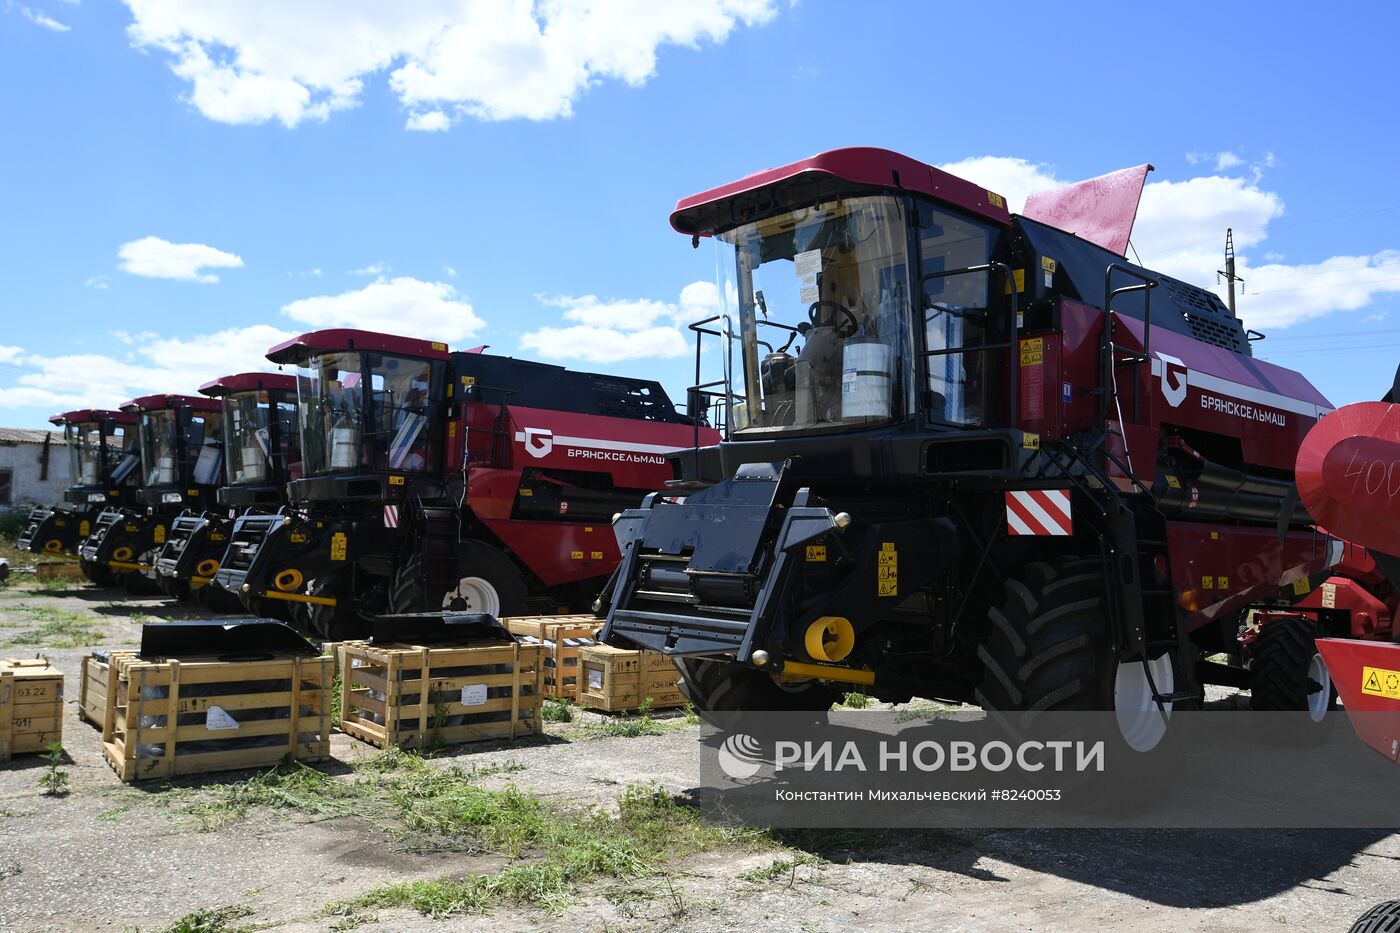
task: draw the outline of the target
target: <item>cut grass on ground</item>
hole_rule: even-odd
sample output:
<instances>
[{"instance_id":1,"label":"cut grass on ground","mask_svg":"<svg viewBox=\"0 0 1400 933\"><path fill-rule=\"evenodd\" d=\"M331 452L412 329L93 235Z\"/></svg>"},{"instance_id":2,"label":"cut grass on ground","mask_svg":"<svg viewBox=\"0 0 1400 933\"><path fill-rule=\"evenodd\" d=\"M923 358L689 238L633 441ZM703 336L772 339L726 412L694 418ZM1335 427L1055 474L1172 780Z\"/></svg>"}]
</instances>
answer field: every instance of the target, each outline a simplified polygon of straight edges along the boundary
<instances>
[{"instance_id":1,"label":"cut grass on ground","mask_svg":"<svg viewBox=\"0 0 1400 933\"><path fill-rule=\"evenodd\" d=\"M235 921L251 916L254 912L251 907L244 905L230 905L216 908L205 908L194 911L182 917L165 929L164 933L233 933L237 928Z\"/></svg>"},{"instance_id":2,"label":"cut grass on ground","mask_svg":"<svg viewBox=\"0 0 1400 933\"><path fill-rule=\"evenodd\" d=\"M82 647L100 642L104 639L97 621L81 614L49 606L20 606L8 611L19 617L17 626L34 626L9 635L0 647L19 646L62 649Z\"/></svg>"}]
</instances>

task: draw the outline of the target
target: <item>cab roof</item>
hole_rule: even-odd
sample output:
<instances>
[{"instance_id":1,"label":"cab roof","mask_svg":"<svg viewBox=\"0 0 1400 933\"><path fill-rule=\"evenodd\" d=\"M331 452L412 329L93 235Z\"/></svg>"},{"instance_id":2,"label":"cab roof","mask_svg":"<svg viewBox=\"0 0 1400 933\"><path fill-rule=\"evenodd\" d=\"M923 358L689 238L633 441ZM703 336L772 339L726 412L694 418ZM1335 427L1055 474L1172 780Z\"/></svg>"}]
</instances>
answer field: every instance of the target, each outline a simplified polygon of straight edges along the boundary
<instances>
[{"instance_id":1,"label":"cab roof","mask_svg":"<svg viewBox=\"0 0 1400 933\"><path fill-rule=\"evenodd\" d=\"M710 235L770 212L775 206L804 205L842 193L854 186L903 190L930 196L1003 225L1011 220L1004 197L927 164L889 150L867 147L835 149L777 168L763 170L735 181L680 200L670 218L674 230L690 235Z\"/></svg>"},{"instance_id":2,"label":"cab roof","mask_svg":"<svg viewBox=\"0 0 1400 933\"><path fill-rule=\"evenodd\" d=\"M139 412L186 408L209 411L218 411L222 409L219 402L206 397L171 394L158 394L135 398L121 405L123 411Z\"/></svg>"},{"instance_id":3,"label":"cab roof","mask_svg":"<svg viewBox=\"0 0 1400 933\"><path fill-rule=\"evenodd\" d=\"M262 372L250 372L238 374L227 375L203 384L198 391L205 396L220 397L239 391L262 390L273 390L294 391L296 387L296 377L287 374Z\"/></svg>"},{"instance_id":4,"label":"cab roof","mask_svg":"<svg viewBox=\"0 0 1400 933\"><path fill-rule=\"evenodd\" d=\"M267 352L266 358L276 363L301 363L312 353L348 350L369 350L419 358L441 360L448 359L448 347L446 343L354 329L328 329L305 333L276 345Z\"/></svg>"},{"instance_id":5,"label":"cab roof","mask_svg":"<svg viewBox=\"0 0 1400 933\"><path fill-rule=\"evenodd\" d=\"M57 425L63 425L75 423L103 421L111 419L121 424L135 424L136 418L134 414L121 411L94 409L81 409L55 414L48 419L50 423Z\"/></svg>"}]
</instances>

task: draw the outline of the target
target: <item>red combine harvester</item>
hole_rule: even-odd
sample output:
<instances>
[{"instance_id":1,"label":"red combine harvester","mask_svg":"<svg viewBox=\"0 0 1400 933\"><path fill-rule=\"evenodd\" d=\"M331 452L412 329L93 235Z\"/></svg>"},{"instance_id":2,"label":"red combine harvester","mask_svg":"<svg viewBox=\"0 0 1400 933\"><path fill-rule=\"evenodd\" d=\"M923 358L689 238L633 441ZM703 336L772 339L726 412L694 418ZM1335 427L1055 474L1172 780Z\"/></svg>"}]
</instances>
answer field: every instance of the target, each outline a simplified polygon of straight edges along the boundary
<instances>
[{"instance_id":1,"label":"red combine harvester","mask_svg":"<svg viewBox=\"0 0 1400 933\"><path fill-rule=\"evenodd\" d=\"M106 586L113 582L138 595L153 595L160 592L156 579L155 559L166 539L171 519L189 505L199 506L212 500L214 492L223 482L222 445L220 441L220 407L216 401L201 397L176 395L154 395L135 399L122 406L122 410L139 418L140 455L144 479L135 507L106 509L99 516L89 536L82 543L79 554L89 579Z\"/></svg>"},{"instance_id":2,"label":"red combine harvester","mask_svg":"<svg viewBox=\"0 0 1400 933\"><path fill-rule=\"evenodd\" d=\"M172 521L166 541L156 561L159 584L165 593L183 600L193 599L213 611L241 612L244 608L238 594L225 591L213 581L229 543L234 523L239 514L271 515L285 505L287 483L301 476L300 443L297 428L296 377L274 373L254 372L227 376L200 386L201 394L222 400L223 445L227 483L216 491L217 508L187 509Z\"/></svg>"},{"instance_id":3,"label":"red combine harvester","mask_svg":"<svg viewBox=\"0 0 1400 933\"><path fill-rule=\"evenodd\" d=\"M74 485L64 491L65 506L36 507L32 510L17 542L18 549L44 554L76 556L80 543L90 532L101 512L108 507L119 508L132 504L142 480L135 428L137 418L126 412L102 410L76 410L52 416L50 422L63 427ZM110 586L115 581L103 578Z\"/></svg>"},{"instance_id":4,"label":"red combine harvester","mask_svg":"<svg viewBox=\"0 0 1400 933\"><path fill-rule=\"evenodd\" d=\"M1301 611L1291 625L1310 634L1332 636L1317 638L1315 651L1297 652L1308 664L1309 711L1319 711L1339 694L1360 738L1392 760L1400 762L1400 649L1395 622L1400 606L1400 410L1398 387L1384 401L1350 404L1328 415L1309 434L1298 454L1296 470L1300 499L1323 527L1347 540L1345 555L1332 576L1298 606ZM1320 689L1329 674L1336 693Z\"/></svg>"},{"instance_id":5,"label":"red combine harvester","mask_svg":"<svg viewBox=\"0 0 1400 933\"><path fill-rule=\"evenodd\" d=\"M607 602L607 640L659 650L679 660L689 697L699 710L822 708L851 684L892 702L915 696L974 702L996 710L1112 710L1128 745L1146 751L1161 742L1172 708L1196 706L1207 682L1238 684L1242 672L1204 658L1238 649L1238 634L1251 610L1291 606L1337 560L1335 542L1318 533L1293 492L1294 460L1299 444L1330 403L1300 374L1252 357L1252 333L1213 293L1127 262L1124 257L1148 165L1032 197L1022 215L1011 215L1001 197L934 167L882 149L832 151L683 199L670 218L676 231L718 246L727 321L708 333L733 334L741 360L736 388L726 366L727 439L677 456L683 479L622 516L615 527L625 555Z\"/></svg>"},{"instance_id":6,"label":"red combine harvester","mask_svg":"<svg viewBox=\"0 0 1400 933\"><path fill-rule=\"evenodd\" d=\"M718 436L677 411L657 382L580 372L473 351L452 353L441 343L352 330L328 330L305 334L269 350L268 359L299 367L299 407L303 476L289 485L289 507L276 516L245 515L237 521L216 582L228 591L241 593L247 609L263 615L275 603L292 604L297 622L319 637L338 638L361 634L374 614L448 608L503 615L586 607L619 558L610 518L674 476L664 453Z\"/></svg>"}]
</instances>

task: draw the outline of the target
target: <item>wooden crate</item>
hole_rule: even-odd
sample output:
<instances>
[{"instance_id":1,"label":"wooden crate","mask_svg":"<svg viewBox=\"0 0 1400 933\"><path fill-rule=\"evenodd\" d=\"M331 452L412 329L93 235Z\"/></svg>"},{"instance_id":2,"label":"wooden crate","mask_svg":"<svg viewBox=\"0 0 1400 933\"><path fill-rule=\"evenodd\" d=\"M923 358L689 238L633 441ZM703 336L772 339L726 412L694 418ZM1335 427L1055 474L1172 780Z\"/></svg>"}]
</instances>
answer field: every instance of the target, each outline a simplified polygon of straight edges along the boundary
<instances>
[{"instance_id":1,"label":"wooden crate","mask_svg":"<svg viewBox=\"0 0 1400 933\"><path fill-rule=\"evenodd\" d=\"M685 700L679 689L679 672L670 658L660 652L621 649L605 645L593 645L580 650L579 704L585 707L609 712L636 709L646 700L650 700L653 710L684 705Z\"/></svg>"},{"instance_id":2,"label":"wooden crate","mask_svg":"<svg viewBox=\"0 0 1400 933\"><path fill-rule=\"evenodd\" d=\"M42 753L49 742L62 741L63 676L46 658L24 660L10 659L0 660L0 761L8 761L13 754Z\"/></svg>"},{"instance_id":3,"label":"wooden crate","mask_svg":"<svg viewBox=\"0 0 1400 933\"><path fill-rule=\"evenodd\" d=\"M104 755L121 780L130 781L224 770L270 767L288 758L312 762L329 756L332 663L329 657L303 656L284 651L272 651L256 660L223 660L216 656L188 655L180 658L144 659L131 653L112 656L109 661L117 676L108 680L110 690L103 725Z\"/></svg>"},{"instance_id":4,"label":"wooden crate","mask_svg":"<svg viewBox=\"0 0 1400 933\"><path fill-rule=\"evenodd\" d=\"M568 615L507 618L503 621L510 632L529 643L542 645L545 650L541 683L542 695L551 699L576 698L578 694L579 650L596 643L593 637L602 622L592 615Z\"/></svg>"},{"instance_id":5,"label":"wooden crate","mask_svg":"<svg viewBox=\"0 0 1400 933\"><path fill-rule=\"evenodd\" d=\"M109 662L113 656L129 655L134 656L136 652L128 650L111 650L84 656L80 663L80 680L79 717L101 730L105 722L108 698L115 695L114 689L117 672Z\"/></svg>"},{"instance_id":6,"label":"wooden crate","mask_svg":"<svg viewBox=\"0 0 1400 933\"><path fill-rule=\"evenodd\" d=\"M39 562L36 566L36 577L39 582L48 582L57 580L79 582L85 582L86 579L76 558L66 560L56 561L52 560Z\"/></svg>"},{"instance_id":7,"label":"wooden crate","mask_svg":"<svg viewBox=\"0 0 1400 933\"><path fill-rule=\"evenodd\" d=\"M512 739L540 732L540 682L544 649L541 645L502 642L473 646L423 646L403 644L373 645L367 642L348 641L336 645L341 682L341 731L379 747L423 748L434 744L452 744L489 739Z\"/></svg>"}]
</instances>

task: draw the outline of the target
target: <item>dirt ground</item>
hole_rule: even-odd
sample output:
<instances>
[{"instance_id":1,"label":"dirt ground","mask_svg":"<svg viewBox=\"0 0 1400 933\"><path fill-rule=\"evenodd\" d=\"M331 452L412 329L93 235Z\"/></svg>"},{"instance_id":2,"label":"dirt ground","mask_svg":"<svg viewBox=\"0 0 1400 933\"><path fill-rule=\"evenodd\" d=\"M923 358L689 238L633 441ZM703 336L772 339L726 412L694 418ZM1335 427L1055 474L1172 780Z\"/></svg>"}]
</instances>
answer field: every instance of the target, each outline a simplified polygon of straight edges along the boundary
<instances>
[{"instance_id":1,"label":"dirt ground","mask_svg":"<svg viewBox=\"0 0 1400 933\"><path fill-rule=\"evenodd\" d=\"M806 833L777 838L776 848L710 847L644 877L586 883L553 911L506 900L481 912L434 918L400 907L335 914L325 908L388 883L499 872L508 859L499 853L407 847L355 814L327 818L261 807L212 828L189 813L190 794L249 778L247 773L212 775L171 784L123 785L102 759L98 733L76 716L79 659L92 647L135 646L142 622L199 616L199 611L161 599L138 599L84 585L41 587L18 576L0 590L0 656L48 655L67 677L64 741L71 793L45 797L38 783L44 765L35 757L19 757L0 769L0 929L41 931L273 929L295 931L342 929L427 931L572 929L578 931L677 930L1094 930L1116 927L1138 931L1343 930L1370 904L1400 896L1400 836L1364 831L1155 831L973 830L895 833ZM697 728L678 717L661 723L660 734L626 737L592 729L593 714L578 714L572 723L549 723L549 740L511 746L494 743L460 746L430 760L428 768L510 766L488 780L564 806L615 808L629 785L652 784L679 796L698 783ZM375 753L369 746L337 733L324 772L344 776ZM172 924L202 909L201 923ZM793 867L766 871L781 857Z\"/></svg>"}]
</instances>

